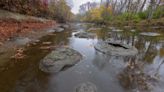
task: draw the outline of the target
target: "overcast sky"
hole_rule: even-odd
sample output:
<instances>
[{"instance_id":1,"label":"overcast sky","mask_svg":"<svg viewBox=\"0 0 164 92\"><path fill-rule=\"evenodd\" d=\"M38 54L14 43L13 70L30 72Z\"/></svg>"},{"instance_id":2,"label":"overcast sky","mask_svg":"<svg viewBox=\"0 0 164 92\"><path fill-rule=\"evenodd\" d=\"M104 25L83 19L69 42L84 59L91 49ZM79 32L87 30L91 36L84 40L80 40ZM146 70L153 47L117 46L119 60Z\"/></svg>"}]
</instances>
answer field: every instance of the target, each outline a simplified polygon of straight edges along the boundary
<instances>
[{"instance_id":1,"label":"overcast sky","mask_svg":"<svg viewBox=\"0 0 164 92\"><path fill-rule=\"evenodd\" d=\"M97 2L101 0L73 0L73 3L74 5L72 9L72 12L76 14L80 11L79 10L80 5L81 5L89 1L91 2L96 1L97 1Z\"/></svg>"}]
</instances>

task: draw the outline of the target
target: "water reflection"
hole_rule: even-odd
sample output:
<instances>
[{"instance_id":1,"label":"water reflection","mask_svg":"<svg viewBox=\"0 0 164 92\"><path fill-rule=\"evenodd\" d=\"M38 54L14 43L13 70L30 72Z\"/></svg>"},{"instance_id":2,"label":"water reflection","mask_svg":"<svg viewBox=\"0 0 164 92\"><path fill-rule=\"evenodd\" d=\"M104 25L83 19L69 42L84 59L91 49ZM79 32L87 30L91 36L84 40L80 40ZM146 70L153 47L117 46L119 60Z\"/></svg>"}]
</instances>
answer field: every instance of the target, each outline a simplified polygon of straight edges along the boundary
<instances>
[{"instance_id":1,"label":"water reflection","mask_svg":"<svg viewBox=\"0 0 164 92\"><path fill-rule=\"evenodd\" d=\"M76 85L86 82L91 82L98 87L98 92L130 92L139 90L141 91L148 89L154 92L162 92L164 89L164 35L161 31L157 31L162 35L154 37L148 36L144 36L140 35L140 31L145 31L141 30L134 29L137 31L129 31L132 29L121 31L112 31L107 28L102 28L103 30L91 31L97 34L97 39L87 39L77 38L71 35L74 34L69 30L61 33L57 33L43 37L39 43L34 46L30 47L26 47L26 52L24 53L28 56L25 59L18 61L8 59L10 62L5 66L5 71L1 71L0 80L0 91L5 92L73 92ZM50 75L45 74L41 72L38 68L38 62L51 51L43 50L39 49L44 41L52 42L51 46L52 45L56 46L66 45L80 52L83 56L83 60L73 67L69 68L69 69L58 74ZM105 41L103 40L110 39L114 41L120 41L124 43L129 45L134 46L138 49L139 54L134 57L112 56L108 56L104 54L100 53L95 50L93 45L100 41ZM80 24L74 25L73 23L73 30L80 31L84 31L88 28L93 26L89 24ZM149 89L149 84L149 83L154 82L158 85L153 85L153 89Z\"/></svg>"},{"instance_id":2,"label":"water reflection","mask_svg":"<svg viewBox=\"0 0 164 92\"><path fill-rule=\"evenodd\" d=\"M46 89L48 89L49 77L41 72L38 68L38 64L41 59L47 54L49 53L49 51L41 50L40 47L42 46L42 42L44 42L48 41L53 43L53 45L60 45L60 44L64 45L68 44L69 40L68 37L72 34L67 32L68 33L58 33L54 35L56 36L46 36L40 39L40 42L35 45L25 47L25 55L28 56L23 59L19 60L11 59L8 57L6 60L10 61L6 63L5 66L1 67L3 68L3 71L0 71L0 91L3 92L45 92ZM61 38L63 39L58 39Z\"/></svg>"},{"instance_id":3,"label":"water reflection","mask_svg":"<svg viewBox=\"0 0 164 92\"><path fill-rule=\"evenodd\" d=\"M162 68L164 60L164 57L159 54L163 51L162 50L164 43L160 42L162 41L164 36L153 37L149 36L142 36L137 33L132 33L125 31L123 33L117 32L118 33L113 33L113 36L111 36L114 40L120 40L125 43L131 45L136 46L139 52L139 54L130 62L135 62L135 64L130 64L130 66L134 68L130 69L129 66L127 66L122 70L124 71L120 73L119 78L121 84L124 88L129 89L132 91L137 91L137 89L142 91L145 90L149 89L149 85L147 81L151 79L151 80L155 78L151 78L150 76L156 77L157 79L157 75L161 74L162 72L159 71L162 69ZM141 71L142 74L141 75L133 73L131 75L131 72L136 72L132 69L137 69L139 65L140 67L142 64L142 67L138 70L136 71ZM153 90L157 90L158 90L155 86ZM150 71L152 71L155 73L150 73ZM163 76L163 73L162 75L160 78L164 77ZM141 81L141 83L138 83L138 81ZM112 33L110 34L112 35ZM156 92L158 91L154 91ZM157 64L154 64L155 63ZM146 79L143 79L144 78Z\"/></svg>"}]
</instances>

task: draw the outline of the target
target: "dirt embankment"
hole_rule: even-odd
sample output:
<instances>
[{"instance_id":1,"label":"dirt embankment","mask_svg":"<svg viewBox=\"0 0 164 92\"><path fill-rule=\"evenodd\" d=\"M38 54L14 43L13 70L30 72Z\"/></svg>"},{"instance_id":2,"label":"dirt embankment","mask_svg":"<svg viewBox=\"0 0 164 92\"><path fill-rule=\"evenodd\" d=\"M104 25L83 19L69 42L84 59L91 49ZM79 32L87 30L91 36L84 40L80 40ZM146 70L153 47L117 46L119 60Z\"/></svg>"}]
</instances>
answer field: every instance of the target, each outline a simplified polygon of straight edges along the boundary
<instances>
[{"instance_id":1,"label":"dirt embankment","mask_svg":"<svg viewBox=\"0 0 164 92\"><path fill-rule=\"evenodd\" d=\"M33 31L37 31L45 29L52 27L56 25L56 22L52 20L50 20L34 17L30 16L22 15L15 13L7 12L9 11L0 10L0 42L3 42L12 38L19 35L24 35L28 33L29 32Z\"/></svg>"}]
</instances>

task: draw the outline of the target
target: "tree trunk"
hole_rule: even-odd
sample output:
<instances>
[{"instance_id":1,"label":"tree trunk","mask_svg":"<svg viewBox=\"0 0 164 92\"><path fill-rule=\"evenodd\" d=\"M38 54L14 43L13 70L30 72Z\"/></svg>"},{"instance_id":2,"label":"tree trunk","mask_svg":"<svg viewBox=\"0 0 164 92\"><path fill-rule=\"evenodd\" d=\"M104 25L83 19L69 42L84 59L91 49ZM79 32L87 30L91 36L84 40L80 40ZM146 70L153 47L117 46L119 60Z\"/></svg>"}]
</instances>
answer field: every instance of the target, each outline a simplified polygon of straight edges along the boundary
<instances>
[{"instance_id":1,"label":"tree trunk","mask_svg":"<svg viewBox=\"0 0 164 92\"><path fill-rule=\"evenodd\" d=\"M143 2L141 7L139 11L142 12L145 6L147 0L143 0L145 1Z\"/></svg>"},{"instance_id":2,"label":"tree trunk","mask_svg":"<svg viewBox=\"0 0 164 92\"><path fill-rule=\"evenodd\" d=\"M122 5L119 11L120 12L122 12L124 8L125 7L128 0L125 0L124 4L121 0L122 4Z\"/></svg>"}]
</instances>

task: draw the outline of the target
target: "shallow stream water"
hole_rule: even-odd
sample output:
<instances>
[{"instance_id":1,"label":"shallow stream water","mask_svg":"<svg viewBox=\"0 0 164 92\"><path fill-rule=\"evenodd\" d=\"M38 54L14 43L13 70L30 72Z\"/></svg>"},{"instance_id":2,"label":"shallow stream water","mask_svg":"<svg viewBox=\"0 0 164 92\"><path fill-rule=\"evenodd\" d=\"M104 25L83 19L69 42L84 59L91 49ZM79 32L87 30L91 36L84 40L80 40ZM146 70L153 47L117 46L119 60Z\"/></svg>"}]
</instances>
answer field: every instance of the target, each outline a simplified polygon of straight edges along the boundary
<instances>
[{"instance_id":1,"label":"shallow stream water","mask_svg":"<svg viewBox=\"0 0 164 92\"><path fill-rule=\"evenodd\" d=\"M90 24L73 24L74 29L70 29L60 33L55 33L42 37L38 43L34 45L30 46L25 46L25 53L26 57L20 60L7 58L3 59L0 54L0 60L8 63L0 66L0 92L75 92L76 86L82 83L89 82L95 84L99 92L144 92L146 91L136 91L140 89L136 87L130 87L134 83L129 82L128 78L120 79L120 74L125 74L124 71L125 70L130 57L116 56L112 56L103 54L95 50L93 45L100 41L102 41L109 38L113 40L119 40L127 44L134 46L138 49L139 54L135 57L134 61L143 63L142 71L146 74L154 77L155 75L156 81L152 82L151 89L147 92L163 92L164 88L164 30L150 29L146 28L142 30L133 28L129 29L117 27L114 28L122 31L113 31L108 27L104 27L100 30L90 31L96 34L96 38L80 38L74 37L75 32L84 31L91 27ZM48 74L44 73L39 70L39 63L51 50L44 50L39 48L43 46L42 42L48 42L53 42L49 45L58 46L66 46L75 49L83 55L83 59L79 63L72 67L60 72L56 74ZM150 32L155 32L161 35L151 35ZM147 33L148 31L148 35L143 35L142 32Z\"/></svg>"}]
</instances>

